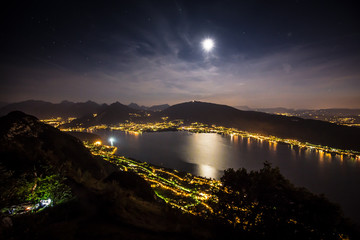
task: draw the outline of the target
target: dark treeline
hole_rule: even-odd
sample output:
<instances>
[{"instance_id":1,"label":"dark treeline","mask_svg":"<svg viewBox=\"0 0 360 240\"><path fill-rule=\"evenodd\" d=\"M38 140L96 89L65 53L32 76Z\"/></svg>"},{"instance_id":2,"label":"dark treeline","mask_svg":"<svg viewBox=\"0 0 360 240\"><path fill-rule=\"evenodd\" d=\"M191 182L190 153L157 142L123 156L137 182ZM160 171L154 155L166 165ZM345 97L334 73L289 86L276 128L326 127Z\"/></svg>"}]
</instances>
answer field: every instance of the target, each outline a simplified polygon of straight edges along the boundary
<instances>
[{"instance_id":1,"label":"dark treeline","mask_svg":"<svg viewBox=\"0 0 360 240\"><path fill-rule=\"evenodd\" d=\"M358 226L354 225L349 219L344 219L341 207L326 199L324 195L316 195L303 188L297 188L292 184L280 173L279 168L274 168L266 161L262 170L249 172L243 168L237 170L231 169L225 170L224 174L221 180L226 190L218 192L219 204L214 208L217 208L220 216L227 220L230 220L235 227L259 234L267 239L341 239L341 237L349 236L351 240L360 238Z\"/></svg>"}]
</instances>

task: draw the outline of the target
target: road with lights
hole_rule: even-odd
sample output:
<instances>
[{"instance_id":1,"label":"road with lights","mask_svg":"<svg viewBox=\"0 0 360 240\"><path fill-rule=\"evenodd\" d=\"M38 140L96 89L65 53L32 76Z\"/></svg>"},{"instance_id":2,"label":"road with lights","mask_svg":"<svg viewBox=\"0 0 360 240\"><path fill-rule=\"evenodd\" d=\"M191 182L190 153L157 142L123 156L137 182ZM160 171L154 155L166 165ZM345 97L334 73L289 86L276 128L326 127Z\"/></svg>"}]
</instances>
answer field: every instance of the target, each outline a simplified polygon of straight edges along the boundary
<instances>
[{"instance_id":1,"label":"road with lights","mask_svg":"<svg viewBox=\"0 0 360 240\"><path fill-rule=\"evenodd\" d=\"M162 168L143 162L136 161L122 156L115 155L117 148L112 146L102 145L85 142L85 146L95 155L100 155L106 160L118 166L120 170L133 172L137 174L147 181L154 191L155 195L173 207L194 215L204 216L208 216L214 212L211 205L217 202L217 198L214 194L221 189L221 182L216 180L199 177L187 173L179 172L175 170Z\"/></svg>"}]
</instances>

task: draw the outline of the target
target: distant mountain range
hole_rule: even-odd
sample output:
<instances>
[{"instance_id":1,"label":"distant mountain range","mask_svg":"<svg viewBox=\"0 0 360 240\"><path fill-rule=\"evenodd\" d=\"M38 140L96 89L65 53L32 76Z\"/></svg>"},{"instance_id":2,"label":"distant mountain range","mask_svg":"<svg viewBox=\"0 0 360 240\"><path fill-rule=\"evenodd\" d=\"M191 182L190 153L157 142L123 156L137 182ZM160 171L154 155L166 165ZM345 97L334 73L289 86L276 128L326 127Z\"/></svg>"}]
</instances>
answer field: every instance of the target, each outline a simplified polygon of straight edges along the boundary
<instances>
[{"instance_id":1,"label":"distant mountain range","mask_svg":"<svg viewBox=\"0 0 360 240\"><path fill-rule=\"evenodd\" d=\"M65 127L68 126L75 126L79 125L87 127L95 125L106 124L113 124L121 122L125 122L125 121L130 119L130 113L139 114L141 110L137 110L129 107L118 102L112 104L104 106L103 108L99 109L98 113L94 114L88 114L77 119L76 119L69 124L65 125Z\"/></svg>"},{"instance_id":2,"label":"distant mountain range","mask_svg":"<svg viewBox=\"0 0 360 240\"><path fill-rule=\"evenodd\" d=\"M144 110L157 112L155 111L161 111L169 107L171 105L166 104L158 105L154 105L150 107L143 106L139 106L139 105L135 103L132 103L128 105L128 107L138 110Z\"/></svg>"},{"instance_id":3,"label":"distant mountain range","mask_svg":"<svg viewBox=\"0 0 360 240\"><path fill-rule=\"evenodd\" d=\"M64 102L57 104L39 101L28 101L20 103L8 105L0 109L0 114L5 114L12 109L21 110L33 114L39 118L63 116L74 116L78 118L66 126L90 126L102 124L115 124L126 121L145 122L161 121L161 117L169 117L169 120L182 119L187 123L196 122L219 125L227 127L233 127L241 130L284 138L296 139L300 141L330 146L343 149L350 149L360 151L360 128L342 126L322 121L277 115L254 111L243 111L229 106L223 105L200 102L190 102L178 104L168 107L161 111L153 112L150 114L144 114L144 110L135 109L137 104L130 104L133 108L117 102L109 105L105 104L101 105L90 101L83 103ZM160 105L164 107L168 105Z\"/></svg>"},{"instance_id":4,"label":"distant mountain range","mask_svg":"<svg viewBox=\"0 0 360 240\"><path fill-rule=\"evenodd\" d=\"M70 123L68 126L89 126L103 124L116 124L127 120L145 122L161 121L161 117L168 117L169 120L182 119L186 123L199 122L207 124L214 124L220 126L231 127L246 131L267 135L271 135L283 138L296 139L303 142L309 142L315 144L330 146L342 149L350 149L360 151L360 128L343 126L327 122L322 121L277 115L254 111L242 111L229 106L202 102L189 102L174 105L160 112L155 112L149 117L142 115L140 111L118 103L113 104L106 108L96 116L90 115L85 118L80 118ZM140 115L133 120L130 115L131 113Z\"/></svg>"},{"instance_id":5,"label":"distant mountain range","mask_svg":"<svg viewBox=\"0 0 360 240\"><path fill-rule=\"evenodd\" d=\"M279 107L277 108L264 108L252 109L246 106L240 106L236 108L240 110L253 111L265 112L267 113L280 115L293 116L308 119L312 119L326 121L339 124L343 124L351 126L360 126L360 109L333 108L312 110L310 109L292 109Z\"/></svg>"},{"instance_id":6,"label":"distant mountain range","mask_svg":"<svg viewBox=\"0 0 360 240\"><path fill-rule=\"evenodd\" d=\"M77 117L75 118L83 117L90 114L99 114L112 105L104 104L99 104L93 101L81 102L77 102L63 101L59 103L54 103L38 100L29 100L15 103L10 103L0 102L0 116L3 116L12 111L21 111L28 114L33 115L41 119L56 117ZM310 109L295 109L279 107L275 108L251 108L247 106L238 106L234 108L244 111L252 111L263 112L273 114L287 114L304 118L316 118L317 115L320 120L327 120L323 117L331 117L335 116L342 117L360 117L360 109L333 108L312 110ZM159 112L171 107L167 104L149 106L151 107L135 104L137 103L131 103L127 105L131 110L127 110L130 112L146 111L153 112ZM120 105L127 106L122 104ZM137 110L139 111L132 111Z\"/></svg>"},{"instance_id":7,"label":"distant mountain range","mask_svg":"<svg viewBox=\"0 0 360 240\"><path fill-rule=\"evenodd\" d=\"M161 110L153 110L156 109L167 108L168 104L149 107L135 107L139 105L133 103L129 105L125 105L118 102L108 105L104 105L100 108L96 114L88 114L78 118L68 124L63 125L63 127L72 127L82 125L80 126L86 127L103 124L116 124L128 120L133 122L144 121L148 121L157 120ZM146 113L150 113L151 111L150 117ZM147 108L147 110L143 109Z\"/></svg>"},{"instance_id":8,"label":"distant mountain range","mask_svg":"<svg viewBox=\"0 0 360 240\"><path fill-rule=\"evenodd\" d=\"M0 116L3 116L13 111L21 111L27 114L33 115L41 119L56 117L74 117L78 118L93 114L98 114L102 112L109 107L110 111L114 107L113 104L99 104L92 101L83 102L77 103L67 101L63 101L60 103L53 103L44 101L34 100L29 100L21 102L8 104L4 103L0 103ZM149 107L144 106L140 106L135 103L132 103L127 106L133 110L126 110L131 113L134 110L144 110L153 112L165 110L170 105L166 104L160 105L156 105ZM119 103L116 101L115 105Z\"/></svg>"},{"instance_id":9,"label":"distant mountain range","mask_svg":"<svg viewBox=\"0 0 360 240\"><path fill-rule=\"evenodd\" d=\"M240 110L251 111L255 111L269 113L273 114L286 113L302 115L309 114L327 116L356 116L360 115L360 109L337 108L319 109L296 109L280 107L272 108L250 108L247 106L238 106L234 108L236 108Z\"/></svg>"},{"instance_id":10,"label":"distant mountain range","mask_svg":"<svg viewBox=\"0 0 360 240\"><path fill-rule=\"evenodd\" d=\"M94 102L89 101L82 103L77 103L66 101L59 103L52 103L43 101L33 100L29 100L21 102L9 104L1 108L0 109L0 116L3 116L13 111L21 111L27 114L35 116L41 119L56 117L80 117L89 114L98 112L101 108L107 105L100 105Z\"/></svg>"},{"instance_id":11,"label":"distant mountain range","mask_svg":"<svg viewBox=\"0 0 360 240\"><path fill-rule=\"evenodd\" d=\"M214 124L227 127L231 127L251 132L275 136L283 138L296 139L303 142L309 142L315 144L319 144L344 149L350 149L360 151L360 128L344 126L322 121L277 115L253 111L242 111L235 108L223 105L199 102L188 102L174 105L161 112L161 116L166 116L170 119L183 119L186 123L199 122L209 124Z\"/></svg>"}]
</instances>

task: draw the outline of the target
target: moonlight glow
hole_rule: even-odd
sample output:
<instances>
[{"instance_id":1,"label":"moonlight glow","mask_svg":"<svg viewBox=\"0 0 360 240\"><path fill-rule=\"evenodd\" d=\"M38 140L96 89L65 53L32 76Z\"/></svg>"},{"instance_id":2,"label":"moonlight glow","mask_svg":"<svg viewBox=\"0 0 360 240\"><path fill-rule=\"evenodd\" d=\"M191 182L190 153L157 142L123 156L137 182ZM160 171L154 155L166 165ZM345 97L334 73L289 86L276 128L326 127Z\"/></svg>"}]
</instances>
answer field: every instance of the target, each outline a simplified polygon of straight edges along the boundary
<instances>
[{"instance_id":1,"label":"moonlight glow","mask_svg":"<svg viewBox=\"0 0 360 240\"><path fill-rule=\"evenodd\" d=\"M202 47L205 52L209 52L213 49L215 44L214 43L213 39L208 38L202 41Z\"/></svg>"}]
</instances>

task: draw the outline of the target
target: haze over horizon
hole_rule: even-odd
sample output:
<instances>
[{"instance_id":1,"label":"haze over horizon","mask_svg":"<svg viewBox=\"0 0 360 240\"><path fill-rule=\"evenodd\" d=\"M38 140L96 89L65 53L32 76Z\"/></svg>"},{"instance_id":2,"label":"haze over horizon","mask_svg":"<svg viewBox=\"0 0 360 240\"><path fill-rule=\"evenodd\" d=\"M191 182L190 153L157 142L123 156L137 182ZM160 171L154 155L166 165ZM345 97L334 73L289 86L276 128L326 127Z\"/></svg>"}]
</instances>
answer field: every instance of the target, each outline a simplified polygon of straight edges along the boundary
<instances>
[{"instance_id":1,"label":"haze over horizon","mask_svg":"<svg viewBox=\"0 0 360 240\"><path fill-rule=\"evenodd\" d=\"M252 108L268 107L307 108L311 109L328 108L360 108L360 36L358 8L352 2L330 1L323 2L283 1L272 3L268 1L195 1L135 1L85 2L12 1L9 5L3 6L1 26L2 30L0 65L0 102L17 102L30 99L39 99L56 103L65 100L80 102L90 100L100 103L110 103L118 101L124 104L134 103L147 106L162 104L173 104L195 100L237 106L248 106ZM201 43L207 38L212 39L213 48L204 48Z\"/></svg>"},{"instance_id":2,"label":"haze over horizon","mask_svg":"<svg viewBox=\"0 0 360 240\"><path fill-rule=\"evenodd\" d=\"M360 109L360 108L351 108L343 107L335 108L337 107L321 108L295 108L279 106L275 106L265 107L258 106L238 105L228 105L223 103L217 102L190 100L181 102L177 102L173 104L163 103L157 103L150 105L140 104L136 102L122 102L118 100L116 100L113 102L97 102L90 99L82 101L71 101L64 99L66 100L54 101L49 101L38 99L28 99L23 101L9 102L0 102L0 107L3 107L12 104L22 103L30 101L35 101L48 102L54 104L60 104L64 102L80 103L93 102L94 102L99 105L104 104L110 105L117 102L124 105L128 106L132 104L136 104L140 107L151 107L165 105L173 106L174 105L186 103L196 101L196 102L200 102L216 104L234 107L235 108L246 111L248 110L251 111L256 110L256 111L260 110L271 109L284 108L290 110L311 110L332 109L351 109L356 110Z\"/></svg>"}]
</instances>

